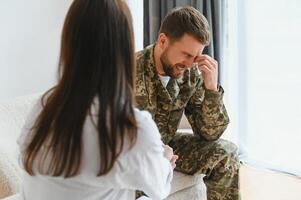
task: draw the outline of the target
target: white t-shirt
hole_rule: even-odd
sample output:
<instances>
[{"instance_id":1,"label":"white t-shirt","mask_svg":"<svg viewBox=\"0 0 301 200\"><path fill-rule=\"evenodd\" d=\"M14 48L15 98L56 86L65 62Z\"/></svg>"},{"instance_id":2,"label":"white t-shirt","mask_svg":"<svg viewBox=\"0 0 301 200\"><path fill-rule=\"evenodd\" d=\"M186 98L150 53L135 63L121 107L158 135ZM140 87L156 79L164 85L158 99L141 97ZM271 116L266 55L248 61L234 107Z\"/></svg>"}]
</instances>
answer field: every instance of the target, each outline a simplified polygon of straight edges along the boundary
<instances>
[{"instance_id":1,"label":"white t-shirt","mask_svg":"<svg viewBox=\"0 0 301 200\"><path fill-rule=\"evenodd\" d=\"M125 142L125 149L116 161L112 170L106 175L97 177L100 159L98 139L97 131L92 123L91 119L95 120L97 112L94 111L98 109L92 107L92 116L87 117L83 131L83 160L80 174L74 177L65 179L62 177L54 177L37 174L36 176L30 176L24 169L23 182L23 187L21 193L22 198L28 200L96 200L135 200L135 190L144 191L151 199L156 200L163 199L169 194L173 172L170 162L163 156L163 144L157 127L148 112L144 111L134 110L138 128L137 141L131 150L125 151L129 145L127 139ZM21 157L30 137L30 130L37 116L41 111L42 107L40 101L34 107L26 122L18 142L21 152Z\"/></svg>"},{"instance_id":2,"label":"white t-shirt","mask_svg":"<svg viewBox=\"0 0 301 200\"><path fill-rule=\"evenodd\" d=\"M170 79L170 77L168 76L163 76L158 74L160 80L163 86L166 88L167 85Z\"/></svg>"}]
</instances>

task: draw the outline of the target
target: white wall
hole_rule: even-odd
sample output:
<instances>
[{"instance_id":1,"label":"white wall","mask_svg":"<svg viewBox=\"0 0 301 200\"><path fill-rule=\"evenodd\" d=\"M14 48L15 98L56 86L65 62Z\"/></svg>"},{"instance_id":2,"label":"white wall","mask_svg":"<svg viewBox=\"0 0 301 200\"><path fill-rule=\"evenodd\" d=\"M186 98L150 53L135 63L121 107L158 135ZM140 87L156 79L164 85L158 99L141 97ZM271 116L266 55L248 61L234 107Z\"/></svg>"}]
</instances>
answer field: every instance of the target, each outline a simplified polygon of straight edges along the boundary
<instances>
[{"instance_id":1,"label":"white wall","mask_svg":"<svg viewBox=\"0 0 301 200\"><path fill-rule=\"evenodd\" d=\"M60 37L62 26L66 12L72 0L2 0L0 3L0 102L7 101L18 96L39 92L43 92L51 87L54 83L56 79L57 64L59 51Z\"/></svg>"},{"instance_id":2,"label":"white wall","mask_svg":"<svg viewBox=\"0 0 301 200\"><path fill-rule=\"evenodd\" d=\"M57 68L59 52L61 31L66 14L72 0L0 0L0 102L8 101L19 96L44 92L53 86L57 77ZM134 29L136 41L135 44L136 50L141 50L143 47L143 0L127 0L133 16Z\"/></svg>"}]
</instances>

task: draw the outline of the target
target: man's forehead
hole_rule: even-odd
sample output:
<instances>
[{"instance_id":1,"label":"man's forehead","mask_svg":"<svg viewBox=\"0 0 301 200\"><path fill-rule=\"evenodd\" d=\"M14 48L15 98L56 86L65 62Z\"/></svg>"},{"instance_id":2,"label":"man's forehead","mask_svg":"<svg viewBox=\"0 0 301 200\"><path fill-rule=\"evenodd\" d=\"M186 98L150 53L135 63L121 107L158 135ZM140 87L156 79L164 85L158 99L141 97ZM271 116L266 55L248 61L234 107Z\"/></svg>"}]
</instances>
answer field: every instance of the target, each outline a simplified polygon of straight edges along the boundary
<instances>
[{"instance_id":1,"label":"man's forehead","mask_svg":"<svg viewBox=\"0 0 301 200\"><path fill-rule=\"evenodd\" d=\"M204 47L203 45L195 46L186 46L188 45L179 47L179 50L183 53L193 56L196 56L203 52Z\"/></svg>"}]
</instances>

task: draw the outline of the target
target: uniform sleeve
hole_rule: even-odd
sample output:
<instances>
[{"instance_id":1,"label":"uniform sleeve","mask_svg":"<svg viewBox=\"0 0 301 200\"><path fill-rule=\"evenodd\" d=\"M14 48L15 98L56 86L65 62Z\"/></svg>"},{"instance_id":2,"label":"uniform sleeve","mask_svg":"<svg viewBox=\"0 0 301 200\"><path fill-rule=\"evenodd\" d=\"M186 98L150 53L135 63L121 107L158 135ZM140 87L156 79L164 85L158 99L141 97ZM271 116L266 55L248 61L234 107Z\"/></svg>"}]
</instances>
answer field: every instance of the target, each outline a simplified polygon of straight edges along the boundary
<instances>
[{"instance_id":1,"label":"uniform sleeve","mask_svg":"<svg viewBox=\"0 0 301 200\"><path fill-rule=\"evenodd\" d=\"M185 114L188 120L192 127L194 133L198 135L207 140L215 140L219 138L227 127L229 123L229 118L225 107L223 101L223 93L224 93L223 89L220 85L218 92L206 90L202 82L199 82L193 95L190 99L185 109Z\"/></svg>"},{"instance_id":2,"label":"uniform sleeve","mask_svg":"<svg viewBox=\"0 0 301 200\"><path fill-rule=\"evenodd\" d=\"M163 146L158 129L154 122L149 114L149 117L145 118L139 127L139 131L138 134L140 135L135 146L128 155L124 157L121 161L121 166L126 166L126 170L122 175L121 181L124 180L128 186L132 189L142 191L149 197L153 200L160 200L165 198L169 195L171 188L171 183L173 175L173 170L170 163L163 155Z\"/></svg>"}]
</instances>

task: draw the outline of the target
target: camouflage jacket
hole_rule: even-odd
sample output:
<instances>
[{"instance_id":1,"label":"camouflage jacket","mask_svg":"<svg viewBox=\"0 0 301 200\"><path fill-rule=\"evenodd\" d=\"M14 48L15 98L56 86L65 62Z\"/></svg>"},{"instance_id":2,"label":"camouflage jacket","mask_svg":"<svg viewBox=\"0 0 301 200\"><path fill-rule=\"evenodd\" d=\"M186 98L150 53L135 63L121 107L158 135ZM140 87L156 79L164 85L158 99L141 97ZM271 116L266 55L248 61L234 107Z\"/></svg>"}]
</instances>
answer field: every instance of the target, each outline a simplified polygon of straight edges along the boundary
<instances>
[{"instance_id":1,"label":"camouflage jacket","mask_svg":"<svg viewBox=\"0 0 301 200\"><path fill-rule=\"evenodd\" d=\"M204 86L202 77L199 73L196 65L184 71L184 73L182 77L178 79L170 79L166 89L162 84L156 72L153 53L154 45L152 45L137 53L136 97L137 107L140 109L149 111L157 125L162 136L162 139L165 144L169 143L175 134L184 111L195 135L197 134L206 140L215 140L219 138L227 127L229 120L222 98L223 98L223 90L221 86L218 92L206 90Z\"/></svg>"}]
</instances>

